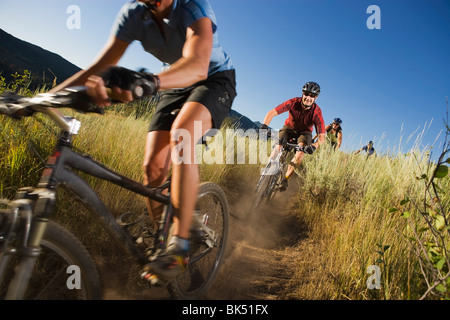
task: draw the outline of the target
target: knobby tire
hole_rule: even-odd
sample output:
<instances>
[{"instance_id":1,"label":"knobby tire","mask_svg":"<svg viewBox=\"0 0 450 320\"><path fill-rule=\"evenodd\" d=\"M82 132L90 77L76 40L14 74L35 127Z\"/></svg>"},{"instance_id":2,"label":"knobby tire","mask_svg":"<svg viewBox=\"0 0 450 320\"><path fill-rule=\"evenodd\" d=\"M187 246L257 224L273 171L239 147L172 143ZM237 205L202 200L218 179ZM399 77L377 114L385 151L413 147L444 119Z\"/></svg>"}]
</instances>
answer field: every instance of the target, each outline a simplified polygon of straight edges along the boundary
<instances>
[{"instance_id":1,"label":"knobby tire","mask_svg":"<svg viewBox=\"0 0 450 320\"><path fill-rule=\"evenodd\" d=\"M100 278L96 267L91 257L86 249L80 241L70 232L55 222L49 221L41 243L41 253L38 258L29 283L27 289L24 299L29 300L97 300L102 298L102 294ZM13 263L8 271L12 277L13 271ZM70 266L75 266L79 268L74 271L67 268ZM6 288L0 288L0 293L3 297ZM80 282L76 282L78 274Z\"/></svg>"},{"instance_id":2,"label":"knobby tire","mask_svg":"<svg viewBox=\"0 0 450 320\"><path fill-rule=\"evenodd\" d=\"M181 299L199 299L205 296L213 283L223 261L225 253L228 237L229 219L229 209L227 199L223 190L218 185L208 182L200 185L197 199L196 210L201 216L208 215L208 221L207 226L217 233L216 239L216 243L212 248L208 248L207 244L196 235L191 236L189 257L190 261L185 272L168 285L169 292L174 298ZM191 232L195 233L196 229Z\"/></svg>"}]
</instances>

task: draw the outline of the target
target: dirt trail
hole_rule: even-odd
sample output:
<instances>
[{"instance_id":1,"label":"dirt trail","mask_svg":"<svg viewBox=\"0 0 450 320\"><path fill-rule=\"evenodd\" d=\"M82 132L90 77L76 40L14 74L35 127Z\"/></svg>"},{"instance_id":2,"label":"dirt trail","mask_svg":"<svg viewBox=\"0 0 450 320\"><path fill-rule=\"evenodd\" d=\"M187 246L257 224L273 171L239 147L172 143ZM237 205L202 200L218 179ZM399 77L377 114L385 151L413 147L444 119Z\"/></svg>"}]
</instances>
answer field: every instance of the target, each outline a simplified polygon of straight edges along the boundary
<instances>
[{"instance_id":1,"label":"dirt trail","mask_svg":"<svg viewBox=\"0 0 450 320\"><path fill-rule=\"evenodd\" d=\"M288 208L287 204L296 189L294 182L285 193L278 193L271 203L266 205L253 215L248 222L238 218L247 213L246 207L251 199L230 196L231 215L230 234L226 260L221 272L207 298L214 299L241 299L245 300L260 299L264 300L283 299L288 296L287 288L292 277L289 257L298 241L306 233L301 228L297 219ZM247 194L252 195L252 189L240 194Z\"/></svg>"},{"instance_id":2,"label":"dirt trail","mask_svg":"<svg viewBox=\"0 0 450 320\"><path fill-rule=\"evenodd\" d=\"M253 187L240 187L238 191L225 190L230 204L230 230L225 261L213 285L205 299L217 300L221 299L234 300L256 300L289 299L289 283L292 276L292 251L297 251L296 245L306 232L301 227L296 217L291 213L286 204L297 188L292 182L287 191L283 193L279 193L272 202L254 214L250 220L242 218L248 213L247 209L253 194ZM140 292L131 293L122 284L127 281L126 276L115 270L119 262L109 266L103 266L103 275L105 286L105 299L121 300L126 299L166 299L170 298L165 288L144 289ZM241 195L250 195L245 198Z\"/></svg>"}]
</instances>

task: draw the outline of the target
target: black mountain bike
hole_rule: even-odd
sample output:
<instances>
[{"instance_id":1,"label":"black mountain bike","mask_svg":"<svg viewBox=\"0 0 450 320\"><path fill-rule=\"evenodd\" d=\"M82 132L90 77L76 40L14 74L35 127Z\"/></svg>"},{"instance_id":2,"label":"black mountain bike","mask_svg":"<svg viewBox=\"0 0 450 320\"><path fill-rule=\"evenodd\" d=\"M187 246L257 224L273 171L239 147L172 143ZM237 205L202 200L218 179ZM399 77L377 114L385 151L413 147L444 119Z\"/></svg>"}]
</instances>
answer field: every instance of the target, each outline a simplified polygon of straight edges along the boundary
<instances>
[{"instance_id":1,"label":"black mountain bike","mask_svg":"<svg viewBox=\"0 0 450 320\"><path fill-rule=\"evenodd\" d=\"M281 148L275 159L269 160L262 173L255 189L255 197L252 203L252 212L264 203L270 200L275 196L276 192L281 190L283 188L282 183L289 164L296 152L300 151L311 155L315 150L315 148L311 146L303 146L283 140L281 143Z\"/></svg>"},{"instance_id":2,"label":"black mountain bike","mask_svg":"<svg viewBox=\"0 0 450 320\"><path fill-rule=\"evenodd\" d=\"M117 243L121 249L143 267L148 261L147 250L142 250L137 240L143 233L149 239L149 228L141 227L145 232L136 236L129 231L131 225L143 224L139 221L131 223L125 222L126 217L116 218L92 189L77 173L78 171L109 182L165 205L165 210L160 225L160 232L157 238L155 247L149 247L151 252L163 249L169 241L173 214L173 208L170 198L170 180L156 188L150 188L117 173L88 156L78 153L73 147L73 139L82 124L74 118L61 116L54 108L67 107L85 113L91 112L102 113L99 108L90 104L83 87L73 87L54 94L41 94L29 99L11 94L0 97L0 113L18 119L38 113L46 114L58 125L61 130L54 152L48 160L37 187L20 188L13 200L0 200L0 297L6 299L102 299L101 279L94 261L82 243L70 232L52 220L56 205L58 187L64 187L81 200L91 213L99 217L101 225ZM229 216L227 199L224 192L218 185L211 183L203 183L200 187L191 230L189 260L186 271L174 280L165 283L169 291L174 297L184 299L194 299L203 297L212 284L223 261L228 233ZM68 286L69 270L79 270L80 279L78 287ZM137 279L141 276L137 270L136 275Z\"/></svg>"}]
</instances>

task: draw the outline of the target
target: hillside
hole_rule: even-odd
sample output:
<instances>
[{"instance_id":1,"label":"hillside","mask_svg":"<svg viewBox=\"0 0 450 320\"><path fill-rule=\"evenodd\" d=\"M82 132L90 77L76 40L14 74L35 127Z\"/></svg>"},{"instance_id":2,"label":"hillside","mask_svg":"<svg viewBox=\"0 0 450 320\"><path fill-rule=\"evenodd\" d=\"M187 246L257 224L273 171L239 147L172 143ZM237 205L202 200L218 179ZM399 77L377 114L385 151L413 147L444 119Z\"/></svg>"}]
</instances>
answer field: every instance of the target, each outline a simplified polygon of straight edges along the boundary
<instances>
[{"instance_id":1,"label":"hillside","mask_svg":"<svg viewBox=\"0 0 450 320\"><path fill-rule=\"evenodd\" d=\"M254 122L247 117L232 109L231 111L230 109L229 117L233 119L233 123L237 129L238 128L245 130L253 129L258 130L261 126L257 124L259 123Z\"/></svg>"},{"instance_id":2,"label":"hillside","mask_svg":"<svg viewBox=\"0 0 450 320\"><path fill-rule=\"evenodd\" d=\"M16 73L23 74L24 69L30 71L32 80L31 87L33 88L47 84L51 85L56 77L57 83L60 83L72 75L80 70L80 68L58 55L40 47L17 38L0 29L0 75L5 78L7 83L14 78L10 75Z\"/></svg>"}]
</instances>

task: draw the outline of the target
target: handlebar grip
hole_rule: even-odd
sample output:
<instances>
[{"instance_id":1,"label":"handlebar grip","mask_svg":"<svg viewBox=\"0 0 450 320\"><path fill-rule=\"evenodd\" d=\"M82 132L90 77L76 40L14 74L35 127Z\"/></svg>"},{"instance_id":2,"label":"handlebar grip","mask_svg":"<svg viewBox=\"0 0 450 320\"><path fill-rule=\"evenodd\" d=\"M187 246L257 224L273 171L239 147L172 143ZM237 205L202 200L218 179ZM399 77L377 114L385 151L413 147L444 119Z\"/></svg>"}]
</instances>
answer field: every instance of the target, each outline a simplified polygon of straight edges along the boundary
<instances>
[{"instance_id":1,"label":"handlebar grip","mask_svg":"<svg viewBox=\"0 0 450 320\"><path fill-rule=\"evenodd\" d=\"M316 147L312 145L307 146L303 147L303 150L301 150L305 153L309 154L309 155L313 154L316 150Z\"/></svg>"}]
</instances>

